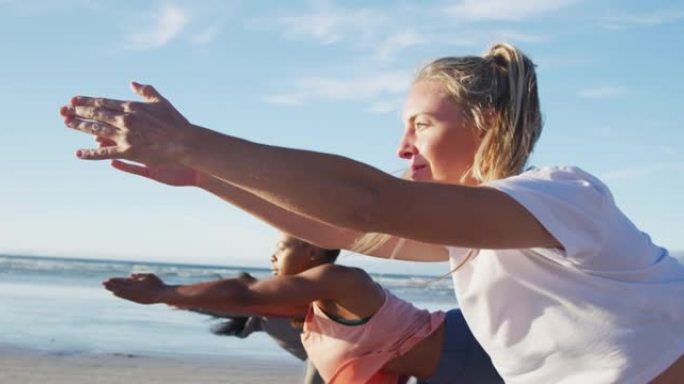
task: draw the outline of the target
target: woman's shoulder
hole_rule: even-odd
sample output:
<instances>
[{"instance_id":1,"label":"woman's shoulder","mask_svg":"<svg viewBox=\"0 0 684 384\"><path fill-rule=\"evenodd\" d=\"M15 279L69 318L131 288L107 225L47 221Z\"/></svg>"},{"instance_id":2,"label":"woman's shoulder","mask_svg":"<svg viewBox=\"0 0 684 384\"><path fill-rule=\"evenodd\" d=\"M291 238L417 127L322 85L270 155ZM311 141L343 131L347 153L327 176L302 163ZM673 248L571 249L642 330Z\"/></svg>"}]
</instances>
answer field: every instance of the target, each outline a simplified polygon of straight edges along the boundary
<instances>
[{"instance_id":1,"label":"woman's shoulder","mask_svg":"<svg viewBox=\"0 0 684 384\"><path fill-rule=\"evenodd\" d=\"M344 281L349 284L357 283L358 284L374 282L373 281L372 277L364 270L360 268L336 264L323 264L306 271L305 273L319 276L320 279L339 281Z\"/></svg>"},{"instance_id":2,"label":"woman's shoulder","mask_svg":"<svg viewBox=\"0 0 684 384\"><path fill-rule=\"evenodd\" d=\"M596 176L580 167L575 165L547 165L545 166L530 166L521 173L510 178L522 177L554 180L577 179L585 179L600 182L600 181Z\"/></svg>"},{"instance_id":3,"label":"woman's shoulder","mask_svg":"<svg viewBox=\"0 0 684 384\"><path fill-rule=\"evenodd\" d=\"M583 190L599 195L603 198L607 198L612 199L612 195L607 185L594 175L577 166L571 165L550 165L541 167L530 167L521 173L513 176L485 183L486 185L500 189L512 189L519 188L543 191L547 190L550 192L556 191L560 192L565 190L574 193L578 191Z\"/></svg>"}]
</instances>

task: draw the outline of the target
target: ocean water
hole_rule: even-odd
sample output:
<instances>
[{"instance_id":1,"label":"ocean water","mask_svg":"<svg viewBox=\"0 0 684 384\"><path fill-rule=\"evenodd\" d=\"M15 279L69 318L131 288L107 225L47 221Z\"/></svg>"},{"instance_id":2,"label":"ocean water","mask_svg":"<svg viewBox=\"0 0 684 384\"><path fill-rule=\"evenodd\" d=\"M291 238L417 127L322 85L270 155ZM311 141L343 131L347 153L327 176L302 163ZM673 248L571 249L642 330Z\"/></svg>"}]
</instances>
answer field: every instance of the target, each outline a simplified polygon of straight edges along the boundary
<instances>
[{"instance_id":1,"label":"ocean water","mask_svg":"<svg viewBox=\"0 0 684 384\"><path fill-rule=\"evenodd\" d=\"M172 309L164 305L145 306L118 299L101 287L101 282L108 277L129 275L134 272L149 272L157 274L170 284L189 283L234 276L244 271L260 278L270 276L270 270L225 266L205 266L153 263L11 256L0 255L0 344L61 354L104 353L161 356L176 355L248 356L267 359L294 359L288 353L278 348L267 335L258 333L242 339L226 336L215 336L208 331L215 320L208 316L186 311ZM455 307L456 303L450 279L439 280L435 277L398 275L374 275L375 279L394 293L421 308L432 310L447 310Z\"/></svg>"}]
</instances>

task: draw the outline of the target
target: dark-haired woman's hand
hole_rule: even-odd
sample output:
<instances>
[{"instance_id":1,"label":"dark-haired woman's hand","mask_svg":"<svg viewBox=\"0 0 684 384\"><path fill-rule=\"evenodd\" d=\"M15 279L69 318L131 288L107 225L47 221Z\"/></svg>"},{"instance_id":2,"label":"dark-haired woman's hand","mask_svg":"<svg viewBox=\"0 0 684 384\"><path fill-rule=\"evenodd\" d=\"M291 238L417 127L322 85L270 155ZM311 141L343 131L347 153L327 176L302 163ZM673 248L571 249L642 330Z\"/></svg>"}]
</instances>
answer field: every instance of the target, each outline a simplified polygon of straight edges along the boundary
<instances>
[{"instance_id":1,"label":"dark-haired woman's hand","mask_svg":"<svg viewBox=\"0 0 684 384\"><path fill-rule=\"evenodd\" d=\"M133 274L126 278L111 278L103 282L104 287L118 297L141 304L148 304L163 303L165 295L171 287L165 284L160 278L153 274L145 273Z\"/></svg>"}]
</instances>

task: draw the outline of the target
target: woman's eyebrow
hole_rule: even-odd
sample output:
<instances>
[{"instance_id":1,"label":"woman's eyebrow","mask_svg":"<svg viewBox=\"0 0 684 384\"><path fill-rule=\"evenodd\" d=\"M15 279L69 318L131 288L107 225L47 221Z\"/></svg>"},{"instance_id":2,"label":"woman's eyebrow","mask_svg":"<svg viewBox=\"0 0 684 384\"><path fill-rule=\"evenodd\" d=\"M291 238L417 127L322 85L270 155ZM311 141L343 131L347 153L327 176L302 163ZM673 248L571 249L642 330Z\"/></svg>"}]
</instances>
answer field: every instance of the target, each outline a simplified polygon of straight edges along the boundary
<instances>
[{"instance_id":1,"label":"woman's eyebrow","mask_svg":"<svg viewBox=\"0 0 684 384\"><path fill-rule=\"evenodd\" d=\"M422 116L425 115L429 115L428 113L424 112L416 112L409 116L404 118L404 121L409 124L414 122L417 118Z\"/></svg>"},{"instance_id":2,"label":"woman's eyebrow","mask_svg":"<svg viewBox=\"0 0 684 384\"><path fill-rule=\"evenodd\" d=\"M414 116L414 120L415 120L419 118L426 118L430 119L434 117L433 115L428 112L422 112L420 113L419 113Z\"/></svg>"}]
</instances>

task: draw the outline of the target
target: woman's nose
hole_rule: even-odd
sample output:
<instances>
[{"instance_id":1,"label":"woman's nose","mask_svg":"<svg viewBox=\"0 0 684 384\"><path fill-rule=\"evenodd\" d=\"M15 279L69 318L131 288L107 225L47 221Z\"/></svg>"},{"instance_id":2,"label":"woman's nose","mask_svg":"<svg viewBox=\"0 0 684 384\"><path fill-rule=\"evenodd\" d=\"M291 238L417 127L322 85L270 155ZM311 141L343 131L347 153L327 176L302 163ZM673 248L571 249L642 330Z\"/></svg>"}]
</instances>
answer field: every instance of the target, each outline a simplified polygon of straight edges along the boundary
<instances>
[{"instance_id":1,"label":"woman's nose","mask_svg":"<svg viewBox=\"0 0 684 384\"><path fill-rule=\"evenodd\" d=\"M414 145L412 136L407 132L402 138L397 151L398 156L403 159L410 159L417 153L416 149Z\"/></svg>"}]
</instances>

